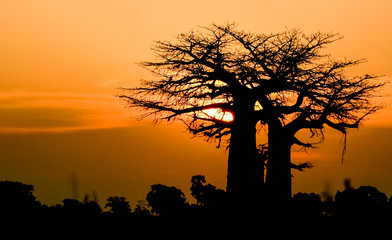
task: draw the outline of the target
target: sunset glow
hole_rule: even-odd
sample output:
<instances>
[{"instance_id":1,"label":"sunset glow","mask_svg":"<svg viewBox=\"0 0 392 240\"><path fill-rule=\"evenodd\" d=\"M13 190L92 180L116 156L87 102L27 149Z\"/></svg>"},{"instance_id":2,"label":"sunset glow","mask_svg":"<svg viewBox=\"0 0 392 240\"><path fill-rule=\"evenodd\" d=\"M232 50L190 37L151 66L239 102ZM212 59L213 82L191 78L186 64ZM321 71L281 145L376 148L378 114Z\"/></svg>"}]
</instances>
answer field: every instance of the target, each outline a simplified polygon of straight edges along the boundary
<instances>
[{"instance_id":1,"label":"sunset glow","mask_svg":"<svg viewBox=\"0 0 392 240\"><path fill-rule=\"evenodd\" d=\"M234 120L234 117L232 113L225 111L227 112L220 110L222 109L206 109L208 110L203 110L202 113L204 115L208 118L211 118L216 119L221 121L230 122Z\"/></svg>"},{"instance_id":2,"label":"sunset glow","mask_svg":"<svg viewBox=\"0 0 392 240\"><path fill-rule=\"evenodd\" d=\"M339 33L343 39L331 44L322 52L336 59L368 59L365 63L349 69L351 75L376 74L384 81L392 81L392 30L392 0L361 1L355 0L289 1L242 0L190 1L170 0L166 1L38 0L1 0L0 5L0 53L0 180L12 180L34 185L39 200L50 205L60 203L63 199L71 197L71 175L77 173L80 195L96 190L102 202L110 195L123 195L131 200L131 205L144 197L151 184L162 183L179 187L189 196L191 175L202 174L213 184L225 190L228 152L200 138L192 138L180 121L168 125L164 122L155 125L148 121L137 121L131 117L136 113L115 97L121 87L137 87L141 80L159 78L137 64L143 61L154 61L155 57L151 49L155 41L173 41L175 35L215 23L237 22L239 29L256 33L275 33L294 28L302 29L306 34L318 32ZM358 130L350 129L347 136L347 152L342 166L342 135L327 128L325 132L325 142L306 152L293 153L293 162L313 161L316 167L300 173L293 172L293 192L322 192L327 190L333 193L342 188L343 178L351 178L354 186L373 185L391 197L392 191L392 151L390 146L392 133L391 85L387 85L376 100L385 104L385 109L369 117ZM230 122L236 120L232 113L218 109L207 109L197 113L201 117ZM265 142L265 130L261 130L257 138L260 144ZM319 141L307 133L301 133L312 142ZM261 109L261 105L256 103L255 109Z\"/></svg>"}]
</instances>

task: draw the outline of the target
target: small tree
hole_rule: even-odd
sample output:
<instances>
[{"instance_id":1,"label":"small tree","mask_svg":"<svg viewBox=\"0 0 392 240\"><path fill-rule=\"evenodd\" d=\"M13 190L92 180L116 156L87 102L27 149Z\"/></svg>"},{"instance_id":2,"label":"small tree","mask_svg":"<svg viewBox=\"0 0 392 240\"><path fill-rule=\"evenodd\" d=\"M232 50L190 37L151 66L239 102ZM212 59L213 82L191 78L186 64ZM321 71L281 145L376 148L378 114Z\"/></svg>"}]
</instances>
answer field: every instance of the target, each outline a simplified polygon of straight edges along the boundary
<instances>
[{"instance_id":1,"label":"small tree","mask_svg":"<svg viewBox=\"0 0 392 240\"><path fill-rule=\"evenodd\" d=\"M200 175L196 175L191 178L191 182L192 184L190 188L191 192L191 194L196 200L198 205L209 208L213 208L222 207L225 205L226 197L225 191L221 189L218 189L217 187L210 184L206 184L205 176Z\"/></svg>"},{"instance_id":2,"label":"small tree","mask_svg":"<svg viewBox=\"0 0 392 240\"><path fill-rule=\"evenodd\" d=\"M112 196L114 197L109 197L105 206L106 207L110 208L110 213L111 213L117 216L129 216L131 213L131 208L129 202L130 201L127 201L125 197L124 197Z\"/></svg>"},{"instance_id":3,"label":"small tree","mask_svg":"<svg viewBox=\"0 0 392 240\"><path fill-rule=\"evenodd\" d=\"M138 201L133 211L133 214L140 219L150 218L154 216L152 214L151 212L151 208L147 202L146 200L138 200Z\"/></svg>"},{"instance_id":4,"label":"small tree","mask_svg":"<svg viewBox=\"0 0 392 240\"><path fill-rule=\"evenodd\" d=\"M352 60L336 61L320 52L325 46L340 39L337 34L325 33L318 33L307 35L298 30L290 30L275 34L255 34L236 30L236 26L232 24L222 26L216 25L204 28L203 32L191 32L178 35L175 42L158 41L153 49L159 59L154 62L143 62L141 65L155 74L159 79L142 82L142 86L124 89L124 94L118 96L127 101L130 107L142 109L146 112L139 117L155 116L156 120L179 120L185 123L191 133L205 137L209 140L217 140L219 147L223 138L228 139L229 145L227 184L227 192L236 199L257 199L263 188L263 177L264 166L258 159L256 136L258 126L266 126L268 139L268 151L267 172L265 185L270 197L283 200L291 197L291 168L296 166L291 163L291 149L294 144L307 148L314 145L302 141L296 137L296 133L302 129L309 130L312 135L322 134L326 126L346 134L348 128L357 128L364 118L380 108L369 101L383 84L376 81L377 77L373 75L350 77L343 71L348 67L362 63L365 60Z\"/></svg>"},{"instance_id":5,"label":"small tree","mask_svg":"<svg viewBox=\"0 0 392 240\"><path fill-rule=\"evenodd\" d=\"M185 196L183 192L172 185L171 187L161 184L151 185L151 191L147 194L146 199L148 203L152 208L152 212L157 214L161 216L175 216L183 211L187 205Z\"/></svg>"},{"instance_id":6,"label":"small tree","mask_svg":"<svg viewBox=\"0 0 392 240\"><path fill-rule=\"evenodd\" d=\"M35 188L31 185L24 184L20 182L8 181L0 181L0 215L15 214L27 214L37 209L41 206L41 203L37 201L33 193Z\"/></svg>"}]
</instances>

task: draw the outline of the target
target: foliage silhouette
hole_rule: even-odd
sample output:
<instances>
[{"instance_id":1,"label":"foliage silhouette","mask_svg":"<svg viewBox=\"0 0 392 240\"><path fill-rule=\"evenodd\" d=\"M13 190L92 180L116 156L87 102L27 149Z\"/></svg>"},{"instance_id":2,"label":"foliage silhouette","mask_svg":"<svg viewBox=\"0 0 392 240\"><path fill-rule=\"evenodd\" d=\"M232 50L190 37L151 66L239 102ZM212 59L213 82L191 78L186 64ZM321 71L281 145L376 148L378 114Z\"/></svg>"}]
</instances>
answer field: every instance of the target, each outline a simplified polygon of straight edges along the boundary
<instances>
[{"instance_id":1,"label":"foliage silhouette","mask_svg":"<svg viewBox=\"0 0 392 240\"><path fill-rule=\"evenodd\" d=\"M190 187L191 193L191 194L196 200L198 205L208 208L219 208L219 206L226 205L225 202L227 197L225 191L221 189L217 189L217 187L210 184L205 184L206 182L205 177L201 175L194 175L191 180L192 186Z\"/></svg>"},{"instance_id":2,"label":"foliage silhouette","mask_svg":"<svg viewBox=\"0 0 392 240\"><path fill-rule=\"evenodd\" d=\"M133 210L132 214L134 214L136 218L144 220L149 220L155 216L152 213L151 207L147 202L146 200L139 200L136 206Z\"/></svg>"},{"instance_id":3,"label":"foliage silhouette","mask_svg":"<svg viewBox=\"0 0 392 240\"><path fill-rule=\"evenodd\" d=\"M335 196L336 208L336 214L342 217L349 218L354 217L358 219L369 219L373 218L378 217L382 218L387 217L387 213L390 214L390 209L386 211L388 203L387 196L374 187L368 186L360 186L358 189L348 188L341 192L338 191Z\"/></svg>"},{"instance_id":4,"label":"foliage silhouette","mask_svg":"<svg viewBox=\"0 0 392 240\"><path fill-rule=\"evenodd\" d=\"M294 195L293 196L290 206L291 208L292 214L312 219L315 219L320 218L325 210L323 212L323 205L322 207L321 197L317 194L313 193L307 194L309 193L304 193L300 192Z\"/></svg>"},{"instance_id":5,"label":"foliage silhouette","mask_svg":"<svg viewBox=\"0 0 392 240\"><path fill-rule=\"evenodd\" d=\"M373 227L377 224L377 230L392 222L392 197L388 200L385 194L370 186L362 186L356 189L348 187L342 192L338 191L334 198L322 202L320 195L313 193L300 193L294 194L288 205L284 204L279 206L285 209L281 215L277 205L262 212L254 211L258 206L253 205L243 206L234 205L229 200L225 192L206 182L203 175L192 176L191 193L198 198L197 204L189 204L180 189L159 184L152 185L151 190L147 195L145 200L140 201L133 211L125 197L108 197L106 205L110 210L104 213L94 199L84 203L74 199L66 199L60 204L50 207L41 204L34 198L32 186L16 182L0 182L1 203L0 208L3 210L10 207L10 198L15 203L7 215L2 212L1 218L14 216L24 220L26 224L40 229L44 226L49 229L79 233L79 230L85 230L92 234L99 229L106 229L109 233L136 234L151 234L150 230L157 230L159 234L170 233L179 233L178 229L189 231L188 233L211 233L207 230L217 230L219 226L238 228L245 225L249 227L256 226L258 230L266 233L275 227L298 230L307 226L309 232L319 227L331 229L337 226L344 226L350 223L362 224L368 228ZM12 222L20 228L22 221ZM24 194L19 194L23 188ZM239 211L245 213L239 215Z\"/></svg>"},{"instance_id":6,"label":"foliage silhouette","mask_svg":"<svg viewBox=\"0 0 392 240\"><path fill-rule=\"evenodd\" d=\"M173 186L169 187L161 184L151 185L151 191L147 194L146 199L152 209L152 212L164 217L175 215L182 213L186 207L188 207L184 193L180 190Z\"/></svg>"},{"instance_id":7,"label":"foliage silhouette","mask_svg":"<svg viewBox=\"0 0 392 240\"><path fill-rule=\"evenodd\" d=\"M338 61L321 52L324 47L340 39L337 34L319 32L307 35L296 29L274 34L255 34L237 30L235 24L219 25L214 24L200 32L193 31L178 35L175 42L157 41L153 48L158 60L154 62L144 62L140 64L157 76L157 80L143 81L140 87L124 88L124 93L118 96L127 101L130 107L142 109L146 112L139 117L143 118L153 116L157 120L178 120L184 122L191 133L218 142L218 147L225 138L229 144L227 184L227 193L236 201L240 202L245 199L253 201L269 198L273 201L287 201L291 196L291 168L302 169L310 164L297 166L291 163L291 149L294 144L307 149L315 145L298 139L295 134L303 129L308 130L312 136L322 136L326 126L346 134L348 128L357 128L364 118L382 107L374 104L370 100L384 84L377 76L366 74L362 76L350 77L345 72L346 68L363 63L365 60L350 60ZM257 129L263 126L267 129L268 144L268 159L265 165L259 161L256 140ZM266 167L265 184L263 174ZM217 112L211 114L211 108Z\"/></svg>"},{"instance_id":8,"label":"foliage silhouette","mask_svg":"<svg viewBox=\"0 0 392 240\"><path fill-rule=\"evenodd\" d=\"M37 198L33 195L34 187L31 185L27 185L19 182L7 181L0 181L0 216L5 216L26 214L30 214L37 210L41 205L36 199Z\"/></svg>"},{"instance_id":9,"label":"foliage silhouette","mask_svg":"<svg viewBox=\"0 0 392 240\"><path fill-rule=\"evenodd\" d=\"M110 213L115 215L118 216L129 216L131 213L131 207L128 200L127 202L125 197L121 197L115 196L113 197L109 197L105 206L110 208Z\"/></svg>"}]
</instances>

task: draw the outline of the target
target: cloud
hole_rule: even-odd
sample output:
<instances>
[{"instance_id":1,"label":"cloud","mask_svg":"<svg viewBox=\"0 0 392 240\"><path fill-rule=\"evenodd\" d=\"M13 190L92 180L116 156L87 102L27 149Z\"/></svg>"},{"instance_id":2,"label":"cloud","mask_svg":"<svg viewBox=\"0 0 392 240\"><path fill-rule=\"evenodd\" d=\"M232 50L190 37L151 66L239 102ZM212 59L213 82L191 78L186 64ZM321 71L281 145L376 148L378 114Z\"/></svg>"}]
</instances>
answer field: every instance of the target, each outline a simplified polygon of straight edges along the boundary
<instances>
[{"instance_id":1,"label":"cloud","mask_svg":"<svg viewBox=\"0 0 392 240\"><path fill-rule=\"evenodd\" d=\"M83 122L80 116L83 112L81 110L73 109L62 108L40 107L33 108L0 108L0 126L6 127L21 128L33 128L56 127L74 127L83 124Z\"/></svg>"},{"instance_id":2,"label":"cloud","mask_svg":"<svg viewBox=\"0 0 392 240\"><path fill-rule=\"evenodd\" d=\"M102 79L97 81L96 80L95 85L102 88L106 88L110 87L111 88L120 86L118 85L124 82L121 81L116 79Z\"/></svg>"},{"instance_id":3,"label":"cloud","mask_svg":"<svg viewBox=\"0 0 392 240\"><path fill-rule=\"evenodd\" d=\"M104 128L124 127L132 125L132 121L129 117L127 112L118 100L112 96L107 94L82 93L74 92L34 92L26 90L17 90L9 92L0 92L0 132L40 132L65 131Z\"/></svg>"}]
</instances>

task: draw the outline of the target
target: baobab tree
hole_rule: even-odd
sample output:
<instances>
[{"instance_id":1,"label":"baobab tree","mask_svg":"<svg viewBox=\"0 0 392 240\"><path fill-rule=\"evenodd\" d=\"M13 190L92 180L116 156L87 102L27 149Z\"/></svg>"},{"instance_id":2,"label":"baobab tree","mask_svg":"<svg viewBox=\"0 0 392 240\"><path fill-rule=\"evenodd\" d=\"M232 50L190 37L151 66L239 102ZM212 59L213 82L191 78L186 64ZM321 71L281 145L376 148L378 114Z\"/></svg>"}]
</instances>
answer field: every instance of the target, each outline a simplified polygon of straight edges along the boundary
<instances>
[{"instance_id":1,"label":"baobab tree","mask_svg":"<svg viewBox=\"0 0 392 240\"><path fill-rule=\"evenodd\" d=\"M345 134L349 128L357 128L365 117L378 110L380 106L373 104L370 100L384 84L379 82L377 76L367 74L362 76L349 77L344 70L348 67L362 63L365 60L351 60L337 61L320 51L327 45L340 39L339 35L330 33L318 33L307 35L296 29L274 34L256 34L237 30L236 24L218 25L214 24L199 31L193 31L178 35L174 41L157 41L152 49L156 53L157 61L142 62L141 66L152 72L158 78L148 81L143 81L140 86L133 88L124 88L119 97L127 101L130 107L144 109L140 117L154 116L156 120L178 120L183 122L191 133L217 141L220 147L223 138L228 140L228 159L227 192L236 199L251 199L265 192L274 199L288 199L291 195L291 167L301 168L291 163L291 149L294 144L308 148L314 145L297 139L296 134L299 130L306 129L315 135L323 132L326 126ZM268 158L265 182L263 177L264 163L259 157L256 139L258 126L265 126L267 133Z\"/></svg>"}]
</instances>

